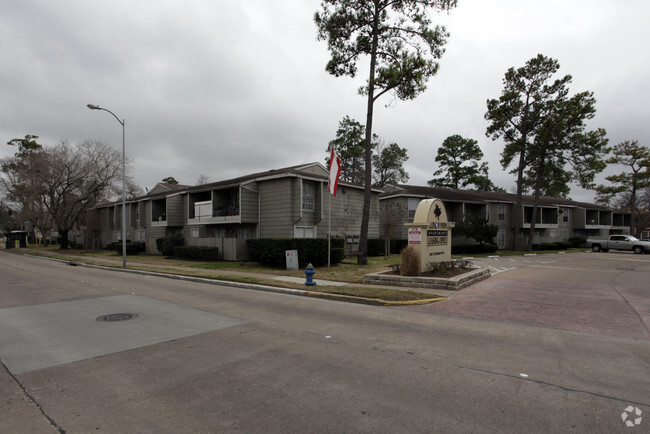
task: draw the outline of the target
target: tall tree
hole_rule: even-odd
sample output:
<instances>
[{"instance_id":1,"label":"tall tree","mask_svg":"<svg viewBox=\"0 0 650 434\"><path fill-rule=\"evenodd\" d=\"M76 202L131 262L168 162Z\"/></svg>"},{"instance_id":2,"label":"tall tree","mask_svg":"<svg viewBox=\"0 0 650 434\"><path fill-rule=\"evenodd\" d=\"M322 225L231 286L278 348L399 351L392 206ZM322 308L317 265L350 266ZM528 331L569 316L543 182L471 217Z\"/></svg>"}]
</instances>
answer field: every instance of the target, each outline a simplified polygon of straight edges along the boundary
<instances>
[{"instance_id":1,"label":"tall tree","mask_svg":"<svg viewBox=\"0 0 650 434\"><path fill-rule=\"evenodd\" d=\"M60 249L68 249L68 234L86 211L102 200L106 200L111 191L117 190L121 175L121 154L116 150L101 142L93 141L86 141L77 146L72 146L65 140L44 152L48 162L47 169L40 173L39 181L44 188L42 199L43 203L53 219L55 227L62 239Z\"/></svg>"},{"instance_id":2,"label":"tall tree","mask_svg":"<svg viewBox=\"0 0 650 434\"><path fill-rule=\"evenodd\" d=\"M179 184L177 180L173 177L169 176L162 179L161 182L175 185Z\"/></svg>"},{"instance_id":3,"label":"tall tree","mask_svg":"<svg viewBox=\"0 0 650 434\"><path fill-rule=\"evenodd\" d=\"M484 191L491 191L500 190L490 180L488 174L488 166L486 162L479 164L484 155L476 140L463 138L462 136L456 134L446 138L438 149L435 160L438 165L438 169L432 174L439 177L428 181L429 185L433 186L459 189L469 186L474 186L477 190Z\"/></svg>"},{"instance_id":4,"label":"tall tree","mask_svg":"<svg viewBox=\"0 0 650 434\"><path fill-rule=\"evenodd\" d=\"M607 151L605 130L585 131L585 121L592 118L595 112L593 93L583 92L569 98L567 86L573 78L569 75L553 80L554 76L559 69L558 61L540 54L527 62L525 66L517 69L511 68L505 74L503 91L499 99L488 100L485 117L490 123L485 133L494 140L502 138L506 143L501 156L501 165L505 169L515 162L512 173L516 173L516 201L513 218L513 249L519 250L519 233L521 228L522 196L527 186L533 190L535 201L527 248L531 249L539 197L544 192L565 194L569 191L568 182L576 182L585 187L590 187L595 174L603 169L602 156Z\"/></svg>"},{"instance_id":5,"label":"tall tree","mask_svg":"<svg viewBox=\"0 0 650 434\"><path fill-rule=\"evenodd\" d=\"M31 135L26 135L24 139L13 139L7 142L8 145L18 146L18 149L13 158L4 159L1 164L2 177L0 179L0 188L4 193L9 203L15 212L12 217L21 224L29 221L43 233L48 234L52 227L52 222L50 216L41 200L42 186L37 180L37 176L47 163L43 156L43 146L36 142L39 136Z\"/></svg>"},{"instance_id":6,"label":"tall tree","mask_svg":"<svg viewBox=\"0 0 650 434\"><path fill-rule=\"evenodd\" d=\"M363 185L365 180L364 140L365 128L362 124L346 115L339 123L335 139L329 142L326 160L327 167L329 168L330 150L333 145L341 161L341 179L348 182ZM370 147L374 149L377 145L378 139L376 135L373 135L373 140Z\"/></svg>"},{"instance_id":7,"label":"tall tree","mask_svg":"<svg viewBox=\"0 0 650 434\"><path fill-rule=\"evenodd\" d=\"M8 159L2 162L3 186L14 194L14 200L45 211L52 225L59 233L62 239L61 249L68 249L68 233L86 211L100 201L109 199L121 186L121 154L107 145L100 142L87 141L77 146L72 146L65 140L53 147L32 150L27 156L18 155L12 159ZM31 170L21 170L26 158L30 158Z\"/></svg>"},{"instance_id":8,"label":"tall tree","mask_svg":"<svg viewBox=\"0 0 650 434\"><path fill-rule=\"evenodd\" d=\"M404 162L408 159L407 150L401 147L396 143L392 143L387 146L380 145L376 153L372 156L374 176L373 188L383 189L387 184L395 184L407 182L410 177L403 166Z\"/></svg>"},{"instance_id":9,"label":"tall tree","mask_svg":"<svg viewBox=\"0 0 650 434\"><path fill-rule=\"evenodd\" d=\"M374 102L386 93L393 93L394 97L403 100L413 99L426 88L426 81L437 72L439 66L437 60L442 56L448 35L444 27L438 26L432 27L429 12L447 10L457 5L455 0L324 0L314 18L318 28L318 39L327 41L331 57L325 69L334 76L356 76L360 56L368 56L368 82L359 91L366 99L366 122L364 152L365 172L364 182L365 188L363 210L359 241L358 264L367 264L367 240L370 210L372 174L372 136Z\"/></svg>"},{"instance_id":10,"label":"tall tree","mask_svg":"<svg viewBox=\"0 0 650 434\"><path fill-rule=\"evenodd\" d=\"M568 183L573 181L586 189L593 188L594 177L606 167L603 157L608 151L606 133L604 129L585 131L586 126L585 122L595 116L595 100L591 92L582 92L570 98L566 97L569 89L563 88L556 99L549 101L540 128L530 151L531 163L526 173L526 182L533 187L534 202L527 249L531 251L538 212L540 196L544 194L564 196L570 191Z\"/></svg>"},{"instance_id":11,"label":"tall tree","mask_svg":"<svg viewBox=\"0 0 650 434\"><path fill-rule=\"evenodd\" d=\"M622 172L604 177L612 185L600 185L596 188L597 194L597 201L609 205L617 205L631 210L632 216L630 224L630 233L636 235L644 228L634 224L634 220L639 218L639 209L644 207L640 202L639 193L644 189L650 188L650 150L647 146L639 145L637 140L632 141L628 140L614 146L612 150L612 156L605 161L609 164L621 165L625 168ZM649 205L646 201L645 208Z\"/></svg>"}]
</instances>

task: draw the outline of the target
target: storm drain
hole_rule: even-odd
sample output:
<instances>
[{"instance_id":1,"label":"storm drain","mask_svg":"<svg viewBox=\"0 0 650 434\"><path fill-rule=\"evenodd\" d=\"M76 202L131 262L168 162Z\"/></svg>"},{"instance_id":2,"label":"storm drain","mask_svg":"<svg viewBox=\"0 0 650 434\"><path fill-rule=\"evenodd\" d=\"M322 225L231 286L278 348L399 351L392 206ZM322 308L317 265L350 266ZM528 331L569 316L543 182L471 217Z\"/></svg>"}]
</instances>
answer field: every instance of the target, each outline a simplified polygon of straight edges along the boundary
<instances>
[{"instance_id":1,"label":"storm drain","mask_svg":"<svg viewBox=\"0 0 650 434\"><path fill-rule=\"evenodd\" d=\"M113 322L124 321L139 317L138 314L132 313L112 313L114 314L109 314L98 317L95 321L106 322Z\"/></svg>"}]
</instances>

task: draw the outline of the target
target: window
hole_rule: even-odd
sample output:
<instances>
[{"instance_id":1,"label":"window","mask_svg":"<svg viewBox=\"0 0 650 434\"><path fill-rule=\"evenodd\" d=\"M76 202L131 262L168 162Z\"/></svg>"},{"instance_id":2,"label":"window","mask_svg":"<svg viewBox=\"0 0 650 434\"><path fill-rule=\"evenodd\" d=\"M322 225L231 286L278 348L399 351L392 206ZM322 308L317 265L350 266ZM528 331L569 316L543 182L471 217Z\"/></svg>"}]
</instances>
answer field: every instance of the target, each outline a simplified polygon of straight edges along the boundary
<instances>
[{"instance_id":1,"label":"window","mask_svg":"<svg viewBox=\"0 0 650 434\"><path fill-rule=\"evenodd\" d=\"M194 238L198 238L199 236L199 228L191 228L191 237Z\"/></svg>"},{"instance_id":2,"label":"window","mask_svg":"<svg viewBox=\"0 0 650 434\"><path fill-rule=\"evenodd\" d=\"M420 200L416 198L409 198L408 201L408 217L409 219L413 219L415 215L416 210Z\"/></svg>"},{"instance_id":3,"label":"window","mask_svg":"<svg viewBox=\"0 0 650 434\"><path fill-rule=\"evenodd\" d=\"M315 184L313 183L303 181L302 188L302 210L307 211L315 211Z\"/></svg>"},{"instance_id":4,"label":"window","mask_svg":"<svg viewBox=\"0 0 650 434\"><path fill-rule=\"evenodd\" d=\"M146 231L144 230L136 230L136 241L139 242L145 242L146 238Z\"/></svg>"},{"instance_id":5,"label":"window","mask_svg":"<svg viewBox=\"0 0 650 434\"><path fill-rule=\"evenodd\" d=\"M505 215L506 211L505 208L505 204L498 204L497 207L497 221L505 221Z\"/></svg>"},{"instance_id":6,"label":"window","mask_svg":"<svg viewBox=\"0 0 650 434\"><path fill-rule=\"evenodd\" d=\"M561 208L559 212L561 217L561 221L564 223L568 223L569 221L569 209L567 208Z\"/></svg>"},{"instance_id":7,"label":"window","mask_svg":"<svg viewBox=\"0 0 650 434\"><path fill-rule=\"evenodd\" d=\"M553 229L551 229L550 231L549 229L549 234L550 238L556 238L557 236L557 231Z\"/></svg>"},{"instance_id":8,"label":"window","mask_svg":"<svg viewBox=\"0 0 650 434\"><path fill-rule=\"evenodd\" d=\"M498 248L505 248L505 237L506 239L505 231L503 230L499 230L497 234L497 244Z\"/></svg>"},{"instance_id":9,"label":"window","mask_svg":"<svg viewBox=\"0 0 650 434\"><path fill-rule=\"evenodd\" d=\"M315 238L316 236L316 228L312 226L313 227L309 227L305 226L304 227L296 226L294 229L294 237L297 238Z\"/></svg>"},{"instance_id":10,"label":"window","mask_svg":"<svg viewBox=\"0 0 650 434\"><path fill-rule=\"evenodd\" d=\"M250 237L250 233L249 228L238 228L237 231L237 238L242 239L249 239Z\"/></svg>"}]
</instances>

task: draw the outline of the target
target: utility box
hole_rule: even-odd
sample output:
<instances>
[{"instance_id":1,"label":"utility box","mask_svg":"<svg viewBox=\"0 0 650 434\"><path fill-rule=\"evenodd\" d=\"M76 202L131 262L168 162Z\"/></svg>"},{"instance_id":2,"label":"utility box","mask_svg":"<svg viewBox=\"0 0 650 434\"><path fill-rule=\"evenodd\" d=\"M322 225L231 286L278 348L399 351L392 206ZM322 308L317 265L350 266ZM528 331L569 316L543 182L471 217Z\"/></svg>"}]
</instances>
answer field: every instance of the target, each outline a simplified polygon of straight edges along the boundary
<instances>
[{"instance_id":1,"label":"utility box","mask_svg":"<svg viewBox=\"0 0 650 434\"><path fill-rule=\"evenodd\" d=\"M285 251L286 260L286 264L287 270L297 270L299 269L298 258L298 254L297 250L289 250Z\"/></svg>"},{"instance_id":2,"label":"utility box","mask_svg":"<svg viewBox=\"0 0 650 434\"><path fill-rule=\"evenodd\" d=\"M6 249L13 248L27 248L27 231L13 231L6 235Z\"/></svg>"}]
</instances>

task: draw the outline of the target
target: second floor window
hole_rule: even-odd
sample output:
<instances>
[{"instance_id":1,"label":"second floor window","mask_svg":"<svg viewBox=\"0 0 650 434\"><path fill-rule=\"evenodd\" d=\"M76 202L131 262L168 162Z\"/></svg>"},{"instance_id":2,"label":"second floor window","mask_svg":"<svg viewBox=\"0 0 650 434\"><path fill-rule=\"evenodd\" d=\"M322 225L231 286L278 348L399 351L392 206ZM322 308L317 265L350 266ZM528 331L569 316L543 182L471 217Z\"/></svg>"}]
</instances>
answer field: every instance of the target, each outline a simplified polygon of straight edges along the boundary
<instances>
[{"instance_id":1,"label":"second floor window","mask_svg":"<svg viewBox=\"0 0 650 434\"><path fill-rule=\"evenodd\" d=\"M505 221L505 215L506 211L505 208L505 204L498 204L497 207L497 220L500 221Z\"/></svg>"},{"instance_id":2,"label":"second floor window","mask_svg":"<svg viewBox=\"0 0 650 434\"><path fill-rule=\"evenodd\" d=\"M414 218L418 204L419 204L420 200L416 198L409 198L408 201L408 218L412 220Z\"/></svg>"},{"instance_id":3,"label":"second floor window","mask_svg":"<svg viewBox=\"0 0 650 434\"><path fill-rule=\"evenodd\" d=\"M302 190L302 209L305 211L315 211L315 184L306 182L303 181Z\"/></svg>"}]
</instances>

